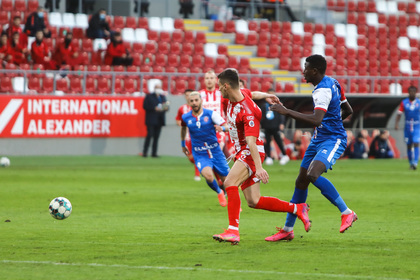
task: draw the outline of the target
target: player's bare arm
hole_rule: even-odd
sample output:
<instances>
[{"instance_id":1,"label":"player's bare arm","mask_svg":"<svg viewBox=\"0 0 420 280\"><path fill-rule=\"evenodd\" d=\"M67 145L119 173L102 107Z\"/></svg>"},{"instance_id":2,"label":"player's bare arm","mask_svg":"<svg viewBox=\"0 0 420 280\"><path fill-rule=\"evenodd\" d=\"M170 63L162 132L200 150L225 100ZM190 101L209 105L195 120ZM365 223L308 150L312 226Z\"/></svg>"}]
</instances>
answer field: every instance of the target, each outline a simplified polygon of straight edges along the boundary
<instances>
[{"instance_id":1,"label":"player's bare arm","mask_svg":"<svg viewBox=\"0 0 420 280\"><path fill-rule=\"evenodd\" d=\"M264 99L270 104L280 104L280 100L279 99L276 95L258 91L254 91L252 92L251 92L253 101L254 100L259 100Z\"/></svg>"},{"instance_id":2,"label":"player's bare arm","mask_svg":"<svg viewBox=\"0 0 420 280\"><path fill-rule=\"evenodd\" d=\"M304 114L287 108L281 104L275 104L271 106L270 105L270 110L277 112L283 115L291 117L297 120L306 122L314 126L319 126L321 123L323 119L326 112L322 110L318 109L314 110L313 114Z\"/></svg>"},{"instance_id":3,"label":"player's bare arm","mask_svg":"<svg viewBox=\"0 0 420 280\"><path fill-rule=\"evenodd\" d=\"M395 130L398 130L399 128L399 122L401 118L401 115L403 114L398 113L396 117L395 126Z\"/></svg>"},{"instance_id":4,"label":"player's bare arm","mask_svg":"<svg viewBox=\"0 0 420 280\"><path fill-rule=\"evenodd\" d=\"M182 148L183 153L184 153L187 157L190 153L185 145L185 140L187 132L187 128L186 126L182 126L181 129L181 142L183 147Z\"/></svg>"},{"instance_id":5,"label":"player's bare arm","mask_svg":"<svg viewBox=\"0 0 420 280\"><path fill-rule=\"evenodd\" d=\"M344 120L348 117L353 114L353 110L351 106L348 101L341 104L342 121L343 120Z\"/></svg>"},{"instance_id":6,"label":"player's bare arm","mask_svg":"<svg viewBox=\"0 0 420 280\"><path fill-rule=\"evenodd\" d=\"M269 176L266 170L263 169L259 153L256 142L257 138L258 137L252 136L246 136L246 141L250 150L252 159L253 159L256 169L256 171L255 176L259 179L265 184L268 183Z\"/></svg>"},{"instance_id":7,"label":"player's bare arm","mask_svg":"<svg viewBox=\"0 0 420 280\"><path fill-rule=\"evenodd\" d=\"M215 128L217 132L226 132L228 131L228 127L226 123L222 125L214 125Z\"/></svg>"}]
</instances>

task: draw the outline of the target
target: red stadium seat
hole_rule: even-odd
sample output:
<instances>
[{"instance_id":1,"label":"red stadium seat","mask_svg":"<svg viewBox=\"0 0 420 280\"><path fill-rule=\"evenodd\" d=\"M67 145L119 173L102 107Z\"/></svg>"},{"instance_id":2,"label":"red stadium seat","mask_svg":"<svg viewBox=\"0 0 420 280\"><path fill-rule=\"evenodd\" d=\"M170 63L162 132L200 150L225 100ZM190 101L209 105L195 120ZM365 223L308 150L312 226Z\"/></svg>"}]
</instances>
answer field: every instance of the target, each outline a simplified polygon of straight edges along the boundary
<instances>
[{"instance_id":1,"label":"red stadium seat","mask_svg":"<svg viewBox=\"0 0 420 280\"><path fill-rule=\"evenodd\" d=\"M357 11L360 12L366 12L367 10L367 5L366 1L358 1L357 4Z\"/></svg>"},{"instance_id":2,"label":"red stadium seat","mask_svg":"<svg viewBox=\"0 0 420 280\"><path fill-rule=\"evenodd\" d=\"M276 82L275 85L275 91L276 93L280 93L283 92L283 87L281 82Z\"/></svg>"},{"instance_id":3,"label":"red stadium seat","mask_svg":"<svg viewBox=\"0 0 420 280\"><path fill-rule=\"evenodd\" d=\"M170 46L169 43L165 42L160 42L156 45L158 45L158 48L157 53L162 54L168 54L170 50Z\"/></svg>"},{"instance_id":4,"label":"red stadium seat","mask_svg":"<svg viewBox=\"0 0 420 280\"><path fill-rule=\"evenodd\" d=\"M193 44L189 43L184 43L182 47L182 54L191 55L192 55L194 51L194 47Z\"/></svg>"},{"instance_id":5,"label":"red stadium seat","mask_svg":"<svg viewBox=\"0 0 420 280\"><path fill-rule=\"evenodd\" d=\"M0 24L7 24L11 23L9 21L9 12L1 10L0 13Z\"/></svg>"},{"instance_id":6,"label":"red stadium seat","mask_svg":"<svg viewBox=\"0 0 420 280\"><path fill-rule=\"evenodd\" d=\"M291 22L283 22L282 25L282 32L283 36L286 34L291 34Z\"/></svg>"},{"instance_id":7,"label":"red stadium seat","mask_svg":"<svg viewBox=\"0 0 420 280\"><path fill-rule=\"evenodd\" d=\"M175 19L174 22L174 28L177 29L184 30L184 23L182 19Z\"/></svg>"},{"instance_id":8,"label":"red stadium seat","mask_svg":"<svg viewBox=\"0 0 420 280\"><path fill-rule=\"evenodd\" d=\"M122 93L131 94L135 92L136 90L135 84L135 80L132 78L125 78L124 81L124 90L123 88Z\"/></svg>"},{"instance_id":9,"label":"red stadium seat","mask_svg":"<svg viewBox=\"0 0 420 280\"><path fill-rule=\"evenodd\" d=\"M93 52L93 43L92 39L86 38L84 39L82 39L82 50L85 52Z\"/></svg>"},{"instance_id":10,"label":"red stadium seat","mask_svg":"<svg viewBox=\"0 0 420 280\"><path fill-rule=\"evenodd\" d=\"M257 22L253 20L252 20L248 22L248 28L250 31L254 31L258 32L259 30L258 22Z\"/></svg>"},{"instance_id":11,"label":"red stadium seat","mask_svg":"<svg viewBox=\"0 0 420 280\"><path fill-rule=\"evenodd\" d=\"M279 45L281 42L281 37L280 35L275 33L271 33L270 39L270 43L272 44Z\"/></svg>"},{"instance_id":12,"label":"red stadium seat","mask_svg":"<svg viewBox=\"0 0 420 280\"><path fill-rule=\"evenodd\" d=\"M279 69L284 70L289 70L290 66L290 58L283 56L284 57L280 57Z\"/></svg>"},{"instance_id":13,"label":"red stadium seat","mask_svg":"<svg viewBox=\"0 0 420 280\"><path fill-rule=\"evenodd\" d=\"M284 92L287 93L295 93L294 84L292 83L285 83L284 88Z\"/></svg>"},{"instance_id":14,"label":"red stadium seat","mask_svg":"<svg viewBox=\"0 0 420 280\"><path fill-rule=\"evenodd\" d=\"M235 44L240 45L245 45L246 43L246 37L244 33L236 33L235 42Z\"/></svg>"},{"instance_id":15,"label":"red stadium seat","mask_svg":"<svg viewBox=\"0 0 420 280\"><path fill-rule=\"evenodd\" d=\"M258 37L256 32L255 31L251 31L251 33L250 31L247 37L247 41L246 44L250 46L257 45L258 43Z\"/></svg>"},{"instance_id":16,"label":"red stadium seat","mask_svg":"<svg viewBox=\"0 0 420 280\"><path fill-rule=\"evenodd\" d=\"M214 69L214 68L216 64L216 62L214 58L212 57L205 56L204 66L202 66L206 69L204 70L213 69Z\"/></svg>"},{"instance_id":17,"label":"red stadium seat","mask_svg":"<svg viewBox=\"0 0 420 280\"><path fill-rule=\"evenodd\" d=\"M25 0L15 0L15 7L14 9L15 11L24 12L26 11L26 4Z\"/></svg>"},{"instance_id":18,"label":"red stadium seat","mask_svg":"<svg viewBox=\"0 0 420 280\"><path fill-rule=\"evenodd\" d=\"M70 89L69 93L75 94L79 94L83 93L83 88L81 79L78 77L72 77L74 78L70 79Z\"/></svg>"},{"instance_id":19,"label":"red stadium seat","mask_svg":"<svg viewBox=\"0 0 420 280\"><path fill-rule=\"evenodd\" d=\"M268 45L270 41L270 33L266 32L260 32L259 35L259 37L256 44L258 43L259 45L263 44ZM249 40L249 35L248 38Z\"/></svg>"},{"instance_id":20,"label":"red stadium seat","mask_svg":"<svg viewBox=\"0 0 420 280\"><path fill-rule=\"evenodd\" d=\"M257 81L251 81L250 90L253 91L258 91L262 90L260 88L260 83Z\"/></svg>"},{"instance_id":21,"label":"red stadium seat","mask_svg":"<svg viewBox=\"0 0 420 280\"><path fill-rule=\"evenodd\" d=\"M87 77L85 81L85 89L86 93L96 93L95 79L91 77Z\"/></svg>"},{"instance_id":22,"label":"red stadium seat","mask_svg":"<svg viewBox=\"0 0 420 280\"><path fill-rule=\"evenodd\" d=\"M315 31L313 32L318 33L324 34L322 33L324 33L324 29L325 29L323 24L317 23L315 25Z\"/></svg>"},{"instance_id":23,"label":"red stadium seat","mask_svg":"<svg viewBox=\"0 0 420 280\"><path fill-rule=\"evenodd\" d=\"M194 42L199 43L205 44L207 42L206 40L206 36L205 32L200 31L196 33L196 41Z\"/></svg>"},{"instance_id":24,"label":"red stadium seat","mask_svg":"<svg viewBox=\"0 0 420 280\"><path fill-rule=\"evenodd\" d=\"M157 50L156 45L157 44L153 41L148 41L145 46L145 48L144 53L147 54L155 54Z\"/></svg>"},{"instance_id":25,"label":"red stadium seat","mask_svg":"<svg viewBox=\"0 0 420 280\"><path fill-rule=\"evenodd\" d=\"M180 57L180 60L179 65L185 67L190 67L191 63L190 59L190 55L184 54L183 53Z\"/></svg>"},{"instance_id":26,"label":"red stadium seat","mask_svg":"<svg viewBox=\"0 0 420 280\"><path fill-rule=\"evenodd\" d=\"M230 20L226 21L225 29L225 33L235 33L236 29L235 22L233 20Z\"/></svg>"},{"instance_id":27,"label":"red stadium seat","mask_svg":"<svg viewBox=\"0 0 420 280\"><path fill-rule=\"evenodd\" d=\"M186 30L184 34L184 43L195 43L195 39L193 31L189 30Z\"/></svg>"},{"instance_id":28,"label":"red stadium seat","mask_svg":"<svg viewBox=\"0 0 420 280\"><path fill-rule=\"evenodd\" d=\"M268 55L267 46L264 44L260 44L262 45L258 45L257 50L257 56L260 57L268 57ZM279 46L275 45L274 46L278 49L278 47ZM270 47L272 46L274 45L270 45Z\"/></svg>"},{"instance_id":29,"label":"red stadium seat","mask_svg":"<svg viewBox=\"0 0 420 280\"><path fill-rule=\"evenodd\" d=\"M9 11L9 12L13 11L13 1L11 0L2 0L1 5L1 10L4 11Z\"/></svg>"},{"instance_id":30,"label":"red stadium seat","mask_svg":"<svg viewBox=\"0 0 420 280\"><path fill-rule=\"evenodd\" d=\"M187 88L186 85L186 81L182 79L177 79L175 83L175 88L173 93L172 91L172 94L179 95L184 93Z\"/></svg>"},{"instance_id":31,"label":"red stadium seat","mask_svg":"<svg viewBox=\"0 0 420 280\"><path fill-rule=\"evenodd\" d=\"M54 83L54 82L53 78L49 77L44 77L42 83L42 93L51 93L53 91Z\"/></svg>"},{"instance_id":32,"label":"red stadium seat","mask_svg":"<svg viewBox=\"0 0 420 280\"><path fill-rule=\"evenodd\" d=\"M97 65L94 65L91 64L87 65L87 71L90 72L98 72L99 69ZM96 79L99 75L98 73L90 73L89 76Z\"/></svg>"},{"instance_id":33,"label":"red stadium seat","mask_svg":"<svg viewBox=\"0 0 420 280\"><path fill-rule=\"evenodd\" d=\"M197 54L204 55L204 44L202 44L198 43L194 45L194 54Z\"/></svg>"},{"instance_id":34,"label":"red stadium seat","mask_svg":"<svg viewBox=\"0 0 420 280\"><path fill-rule=\"evenodd\" d=\"M143 53L144 47L145 46L141 43L135 42L132 45L132 51L136 53Z\"/></svg>"},{"instance_id":35,"label":"red stadium seat","mask_svg":"<svg viewBox=\"0 0 420 280\"><path fill-rule=\"evenodd\" d=\"M126 20L125 27L130 28L136 29L137 27L137 19L138 18L129 16L125 18L127 19Z\"/></svg>"},{"instance_id":36,"label":"red stadium seat","mask_svg":"<svg viewBox=\"0 0 420 280\"><path fill-rule=\"evenodd\" d=\"M169 32L165 31L161 31L159 35L159 43L163 42L167 42L167 43L171 42L171 34Z\"/></svg>"},{"instance_id":37,"label":"red stadium seat","mask_svg":"<svg viewBox=\"0 0 420 280\"><path fill-rule=\"evenodd\" d=\"M194 55L192 58L192 67L196 67L201 68L203 67L203 60L201 55Z\"/></svg>"},{"instance_id":38,"label":"red stadium seat","mask_svg":"<svg viewBox=\"0 0 420 280\"><path fill-rule=\"evenodd\" d=\"M410 3L407 3L407 10L406 8L407 13L411 13L410 14L412 13L414 14L418 13L417 9L416 8L416 3L412 2L408 2Z\"/></svg>"},{"instance_id":39,"label":"red stadium seat","mask_svg":"<svg viewBox=\"0 0 420 280\"><path fill-rule=\"evenodd\" d=\"M138 20L138 28L140 28L144 29L149 30L148 19L149 18L141 17Z\"/></svg>"},{"instance_id":40,"label":"red stadium seat","mask_svg":"<svg viewBox=\"0 0 420 280\"><path fill-rule=\"evenodd\" d=\"M33 90L37 92L40 92L41 88L40 81L40 79L36 77L31 77L30 79L29 77L28 84L28 88L31 90Z\"/></svg>"},{"instance_id":41,"label":"red stadium seat","mask_svg":"<svg viewBox=\"0 0 420 280\"><path fill-rule=\"evenodd\" d=\"M270 32L271 26L270 22L265 20L264 20L260 22L259 29L260 32Z\"/></svg>"},{"instance_id":42,"label":"red stadium seat","mask_svg":"<svg viewBox=\"0 0 420 280\"><path fill-rule=\"evenodd\" d=\"M153 30L149 30L148 33L148 40L151 41L158 41L159 38L158 34L159 35L157 31Z\"/></svg>"},{"instance_id":43,"label":"red stadium seat","mask_svg":"<svg viewBox=\"0 0 420 280\"><path fill-rule=\"evenodd\" d=\"M273 21L271 24L271 33L276 33L278 34L282 33L282 23L278 21Z\"/></svg>"},{"instance_id":44,"label":"red stadium seat","mask_svg":"<svg viewBox=\"0 0 420 280\"><path fill-rule=\"evenodd\" d=\"M183 34L184 34L182 30L180 30L176 29L172 34L171 43L177 42L178 43L182 43L183 41Z\"/></svg>"},{"instance_id":45,"label":"red stadium seat","mask_svg":"<svg viewBox=\"0 0 420 280\"><path fill-rule=\"evenodd\" d=\"M133 65L136 66L140 66L142 62L142 58L141 54L137 53L132 53L131 55L133 58Z\"/></svg>"},{"instance_id":46,"label":"red stadium seat","mask_svg":"<svg viewBox=\"0 0 420 280\"><path fill-rule=\"evenodd\" d=\"M114 16L113 19L113 23L112 25L114 29L123 29L125 26L125 21L124 23L125 18L122 16Z\"/></svg>"},{"instance_id":47,"label":"red stadium seat","mask_svg":"<svg viewBox=\"0 0 420 280\"><path fill-rule=\"evenodd\" d=\"M221 44L219 44L218 47L218 53L219 55L223 55L227 56L229 55L228 53L228 49L227 45Z\"/></svg>"},{"instance_id":48,"label":"red stadium seat","mask_svg":"<svg viewBox=\"0 0 420 280\"><path fill-rule=\"evenodd\" d=\"M240 57L239 67L242 68L250 68L250 61L248 57Z\"/></svg>"},{"instance_id":49,"label":"red stadium seat","mask_svg":"<svg viewBox=\"0 0 420 280\"><path fill-rule=\"evenodd\" d=\"M407 8L407 3L402 2L398 2L398 5L397 6L399 11L401 11L405 12Z\"/></svg>"},{"instance_id":50,"label":"red stadium seat","mask_svg":"<svg viewBox=\"0 0 420 280\"><path fill-rule=\"evenodd\" d=\"M102 77L97 80L97 87L96 92L100 94L107 94L111 93L111 90L109 80L108 78Z\"/></svg>"},{"instance_id":51,"label":"red stadium seat","mask_svg":"<svg viewBox=\"0 0 420 280\"><path fill-rule=\"evenodd\" d=\"M226 68L228 67L227 62L227 57L224 55L219 55L216 59L216 66L219 67Z\"/></svg>"},{"instance_id":52,"label":"red stadium seat","mask_svg":"<svg viewBox=\"0 0 420 280\"><path fill-rule=\"evenodd\" d=\"M279 46L274 44L270 44L272 45L269 45L268 49L268 53L267 53L266 57L271 58L275 58L279 57Z\"/></svg>"},{"instance_id":53,"label":"red stadium seat","mask_svg":"<svg viewBox=\"0 0 420 280\"><path fill-rule=\"evenodd\" d=\"M28 0L27 4L28 4L27 6L28 12L33 12L37 10L39 6L39 4L38 0Z\"/></svg>"},{"instance_id":54,"label":"red stadium seat","mask_svg":"<svg viewBox=\"0 0 420 280\"><path fill-rule=\"evenodd\" d=\"M349 12L351 13L348 13L347 19L347 23L350 24L357 24L357 14L353 12Z\"/></svg>"},{"instance_id":55,"label":"red stadium seat","mask_svg":"<svg viewBox=\"0 0 420 280\"><path fill-rule=\"evenodd\" d=\"M181 44L177 42L172 42L170 46L170 54L174 54L179 55L181 52Z\"/></svg>"},{"instance_id":56,"label":"red stadium seat","mask_svg":"<svg viewBox=\"0 0 420 280\"><path fill-rule=\"evenodd\" d=\"M236 56L229 56L228 59L228 64L230 68L238 68L238 60Z\"/></svg>"},{"instance_id":57,"label":"red stadium seat","mask_svg":"<svg viewBox=\"0 0 420 280\"><path fill-rule=\"evenodd\" d=\"M225 29L223 21L217 20L214 21L213 30L216 32L221 32L223 33Z\"/></svg>"}]
</instances>

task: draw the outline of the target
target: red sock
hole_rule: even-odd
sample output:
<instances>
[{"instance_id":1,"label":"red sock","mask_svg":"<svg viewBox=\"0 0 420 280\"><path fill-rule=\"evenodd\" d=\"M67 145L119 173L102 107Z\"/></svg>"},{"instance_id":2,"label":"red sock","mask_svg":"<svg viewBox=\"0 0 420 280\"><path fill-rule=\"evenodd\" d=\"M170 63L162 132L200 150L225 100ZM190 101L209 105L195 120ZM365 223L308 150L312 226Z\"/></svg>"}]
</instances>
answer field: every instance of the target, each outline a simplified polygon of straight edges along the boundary
<instances>
[{"instance_id":1,"label":"red sock","mask_svg":"<svg viewBox=\"0 0 420 280\"><path fill-rule=\"evenodd\" d=\"M222 181L217 173L218 172L214 172L215 177L217 182L219 186L222 186L223 185L223 181Z\"/></svg>"},{"instance_id":2,"label":"red sock","mask_svg":"<svg viewBox=\"0 0 420 280\"><path fill-rule=\"evenodd\" d=\"M226 191L228 199L228 204L227 204L229 220L229 225L235 227L239 227L239 222L240 210L241 202L238 187L236 186L230 186L226 188Z\"/></svg>"},{"instance_id":3,"label":"red sock","mask_svg":"<svg viewBox=\"0 0 420 280\"><path fill-rule=\"evenodd\" d=\"M189 161L194 164L195 162L193 156L191 155L192 156L188 156Z\"/></svg>"},{"instance_id":4,"label":"red sock","mask_svg":"<svg viewBox=\"0 0 420 280\"><path fill-rule=\"evenodd\" d=\"M258 202L255 208L257 209L261 209L270 211L275 212L286 212L293 213L294 211L294 204L292 203L286 202L274 197L262 196Z\"/></svg>"},{"instance_id":5,"label":"red sock","mask_svg":"<svg viewBox=\"0 0 420 280\"><path fill-rule=\"evenodd\" d=\"M194 164L195 170L195 176L199 176L198 177L200 176L200 172L196 166Z\"/></svg>"}]
</instances>

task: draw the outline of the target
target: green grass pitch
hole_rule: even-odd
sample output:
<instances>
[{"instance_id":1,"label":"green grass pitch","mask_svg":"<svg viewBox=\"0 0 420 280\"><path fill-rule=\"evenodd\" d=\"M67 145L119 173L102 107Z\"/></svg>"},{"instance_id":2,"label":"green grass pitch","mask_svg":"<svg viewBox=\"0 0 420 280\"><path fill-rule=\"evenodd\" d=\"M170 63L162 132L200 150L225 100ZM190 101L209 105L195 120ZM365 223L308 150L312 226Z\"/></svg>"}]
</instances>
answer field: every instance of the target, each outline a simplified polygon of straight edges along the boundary
<instances>
[{"instance_id":1,"label":"green grass pitch","mask_svg":"<svg viewBox=\"0 0 420 280\"><path fill-rule=\"evenodd\" d=\"M228 225L227 210L219 206L216 194L209 189L203 180L197 183L193 179L193 168L186 158L164 157L158 159L135 157L93 157L11 157L11 168L0 168L0 279L184 279L420 279L420 171L409 170L407 160L341 160L326 175L335 185L346 202L359 215L359 220L344 234L339 234L340 212L326 200L314 186L310 186L308 202L311 206L310 217L313 223L311 232L305 233L301 221L296 224L293 242L268 243L264 241L265 236L275 233L275 226L283 226L286 214L249 209L243 199L240 227L242 241L236 246L214 241L212 235L223 231ZM270 175L270 183L261 187L262 194L287 200L291 198L300 162L291 162L285 166L276 165L265 167ZM72 202L73 212L69 218L61 221L53 219L48 212L49 201L58 196L65 196Z\"/></svg>"}]
</instances>

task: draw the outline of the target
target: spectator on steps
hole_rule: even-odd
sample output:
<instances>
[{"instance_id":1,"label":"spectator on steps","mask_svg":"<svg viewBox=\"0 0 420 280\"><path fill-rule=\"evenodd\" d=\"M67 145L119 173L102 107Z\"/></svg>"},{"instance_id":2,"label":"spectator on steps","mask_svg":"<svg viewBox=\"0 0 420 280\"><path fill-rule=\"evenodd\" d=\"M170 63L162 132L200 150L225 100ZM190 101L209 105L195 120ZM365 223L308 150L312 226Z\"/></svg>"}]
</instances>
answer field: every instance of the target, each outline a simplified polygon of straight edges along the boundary
<instances>
[{"instance_id":1,"label":"spectator on steps","mask_svg":"<svg viewBox=\"0 0 420 280\"><path fill-rule=\"evenodd\" d=\"M150 4L148 0L138 0L134 0L134 12L137 16L138 12L138 2L140 1L140 17L143 17L144 15L149 13L149 6Z\"/></svg>"},{"instance_id":2,"label":"spectator on steps","mask_svg":"<svg viewBox=\"0 0 420 280\"><path fill-rule=\"evenodd\" d=\"M8 54L9 42L8 37L6 32L4 32L1 34L0 43L0 60L5 62L9 62L11 60L11 56Z\"/></svg>"},{"instance_id":3,"label":"spectator on steps","mask_svg":"<svg viewBox=\"0 0 420 280\"><path fill-rule=\"evenodd\" d=\"M56 63L56 67L59 69L67 65L73 67L78 64L79 66L80 60L78 52L79 51L77 47L73 44L72 43L73 36L72 32L67 32L63 41L59 43L56 47L53 57L54 62Z\"/></svg>"},{"instance_id":4,"label":"spectator on steps","mask_svg":"<svg viewBox=\"0 0 420 280\"><path fill-rule=\"evenodd\" d=\"M43 34L42 30L40 30L36 32L36 40L32 43L31 48L31 54L34 64L41 64L43 65L45 69L54 70L56 69L55 64L52 60L50 56L50 53L48 45L43 41Z\"/></svg>"},{"instance_id":5,"label":"spectator on steps","mask_svg":"<svg viewBox=\"0 0 420 280\"><path fill-rule=\"evenodd\" d=\"M190 17L188 16L193 14L194 4L192 0L179 0L180 8L179 13L183 15L184 19L188 19Z\"/></svg>"},{"instance_id":6,"label":"spectator on steps","mask_svg":"<svg viewBox=\"0 0 420 280\"><path fill-rule=\"evenodd\" d=\"M10 55L10 62L19 65L24 63L28 63L27 58L28 51L27 46L22 45L20 42L20 36L18 32L17 32L12 35L12 39L9 43L8 51L8 55Z\"/></svg>"},{"instance_id":7,"label":"spectator on steps","mask_svg":"<svg viewBox=\"0 0 420 280\"><path fill-rule=\"evenodd\" d=\"M28 40L27 36L23 31L21 24L21 19L20 15L15 15L12 20L9 26L6 31L9 38L10 37L11 38L14 33L18 32L20 36L20 41L21 45L26 46L28 45Z\"/></svg>"},{"instance_id":8,"label":"spectator on steps","mask_svg":"<svg viewBox=\"0 0 420 280\"><path fill-rule=\"evenodd\" d=\"M99 38L109 38L111 35L111 31L108 23L106 20L106 10L104 9L100 9L97 13L92 16L92 17L89 21L89 26L86 32L87 37L94 39Z\"/></svg>"},{"instance_id":9,"label":"spectator on steps","mask_svg":"<svg viewBox=\"0 0 420 280\"><path fill-rule=\"evenodd\" d=\"M373 140L370 147L369 155L370 157L379 158L392 158L394 157L394 153L392 149L391 144L389 140L389 132L386 130L381 130L379 135L376 136Z\"/></svg>"},{"instance_id":10,"label":"spectator on steps","mask_svg":"<svg viewBox=\"0 0 420 280\"><path fill-rule=\"evenodd\" d=\"M47 38L51 37L51 33L49 29L47 27L45 23L44 14L44 10L42 7L38 7L37 11L30 14L27 18L24 31L27 35L28 36L34 37L37 31L42 30L44 34L44 37Z\"/></svg>"}]
</instances>

